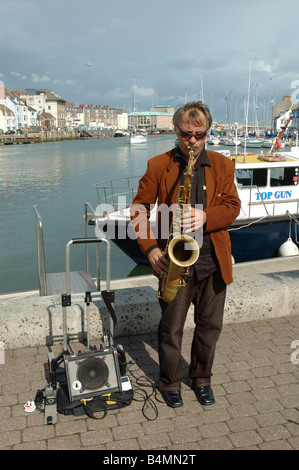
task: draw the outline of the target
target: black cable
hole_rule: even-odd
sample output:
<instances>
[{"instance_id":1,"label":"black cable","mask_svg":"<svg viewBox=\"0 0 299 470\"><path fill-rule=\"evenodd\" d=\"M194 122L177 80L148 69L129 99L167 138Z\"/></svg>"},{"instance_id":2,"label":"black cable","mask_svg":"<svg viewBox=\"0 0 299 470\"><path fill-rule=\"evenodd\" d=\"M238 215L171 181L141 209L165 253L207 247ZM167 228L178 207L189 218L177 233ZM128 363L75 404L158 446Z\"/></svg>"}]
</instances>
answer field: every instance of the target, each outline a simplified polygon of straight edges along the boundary
<instances>
[{"instance_id":1,"label":"black cable","mask_svg":"<svg viewBox=\"0 0 299 470\"><path fill-rule=\"evenodd\" d=\"M128 369L128 373L131 375L135 382L134 395L133 400L139 402L143 402L142 411L143 416L149 421L154 421L158 416L158 411L157 406L155 402L152 398L153 394L157 402L164 403L157 398L157 388L153 380L146 376L136 377L130 367L130 365L133 365L134 363L130 361ZM154 417L149 417L146 412L146 407L149 406L154 412ZM144 388L147 387L151 388L151 392L149 394ZM136 398L136 394L142 395L140 399Z\"/></svg>"},{"instance_id":2,"label":"black cable","mask_svg":"<svg viewBox=\"0 0 299 470\"><path fill-rule=\"evenodd\" d=\"M290 419L288 419L288 421L294 424L299 425L299 422L294 421ZM299 411L299 408L294 408L298 411Z\"/></svg>"}]
</instances>

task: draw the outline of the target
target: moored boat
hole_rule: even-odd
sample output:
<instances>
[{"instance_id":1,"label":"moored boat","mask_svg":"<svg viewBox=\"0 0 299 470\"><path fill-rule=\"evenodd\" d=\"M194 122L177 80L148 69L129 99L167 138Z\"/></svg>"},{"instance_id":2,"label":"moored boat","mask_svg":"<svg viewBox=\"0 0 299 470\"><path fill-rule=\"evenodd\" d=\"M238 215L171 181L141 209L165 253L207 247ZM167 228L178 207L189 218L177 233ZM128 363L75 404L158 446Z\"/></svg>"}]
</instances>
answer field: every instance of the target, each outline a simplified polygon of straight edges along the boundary
<instances>
[{"instance_id":1,"label":"moored boat","mask_svg":"<svg viewBox=\"0 0 299 470\"><path fill-rule=\"evenodd\" d=\"M223 145L228 146L237 146L241 144L241 140L237 138L228 138L223 140Z\"/></svg>"},{"instance_id":2,"label":"moored boat","mask_svg":"<svg viewBox=\"0 0 299 470\"><path fill-rule=\"evenodd\" d=\"M219 138L214 135L210 135L210 136L207 140L207 144L209 145L213 145L218 146L220 143L220 138Z\"/></svg>"},{"instance_id":3,"label":"moored boat","mask_svg":"<svg viewBox=\"0 0 299 470\"><path fill-rule=\"evenodd\" d=\"M120 129L119 129L115 131L114 136L115 137L125 137L129 134L127 132Z\"/></svg>"},{"instance_id":4,"label":"moored boat","mask_svg":"<svg viewBox=\"0 0 299 470\"><path fill-rule=\"evenodd\" d=\"M133 133L135 134L131 134L129 140L130 144L142 144L147 142L147 140L146 136L142 133Z\"/></svg>"},{"instance_id":5,"label":"moored boat","mask_svg":"<svg viewBox=\"0 0 299 470\"><path fill-rule=\"evenodd\" d=\"M152 130L148 133L151 135L159 135L160 133L160 131L158 130Z\"/></svg>"},{"instance_id":6,"label":"moored boat","mask_svg":"<svg viewBox=\"0 0 299 470\"><path fill-rule=\"evenodd\" d=\"M263 140L254 138L255 139L243 139L240 143L241 146L244 147L246 146L246 148L260 148L262 147L264 142Z\"/></svg>"}]
</instances>

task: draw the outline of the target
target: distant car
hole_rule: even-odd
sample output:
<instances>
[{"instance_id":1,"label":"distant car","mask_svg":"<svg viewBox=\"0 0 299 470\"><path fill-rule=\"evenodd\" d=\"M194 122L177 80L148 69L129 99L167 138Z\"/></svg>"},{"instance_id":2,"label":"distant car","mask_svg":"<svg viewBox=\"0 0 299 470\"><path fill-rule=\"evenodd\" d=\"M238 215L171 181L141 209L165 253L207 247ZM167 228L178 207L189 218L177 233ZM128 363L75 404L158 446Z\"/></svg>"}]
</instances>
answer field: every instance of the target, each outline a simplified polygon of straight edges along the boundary
<instances>
[{"instance_id":1,"label":"distant car","mask_svg":"<svg viewBox=\"0 0 299 470\"><path fill-rule=\"evenodd\" d=\"M11 134L15 134L15 130L8 130L4 133L7 135Z\"/></svg>"}]
</instances>

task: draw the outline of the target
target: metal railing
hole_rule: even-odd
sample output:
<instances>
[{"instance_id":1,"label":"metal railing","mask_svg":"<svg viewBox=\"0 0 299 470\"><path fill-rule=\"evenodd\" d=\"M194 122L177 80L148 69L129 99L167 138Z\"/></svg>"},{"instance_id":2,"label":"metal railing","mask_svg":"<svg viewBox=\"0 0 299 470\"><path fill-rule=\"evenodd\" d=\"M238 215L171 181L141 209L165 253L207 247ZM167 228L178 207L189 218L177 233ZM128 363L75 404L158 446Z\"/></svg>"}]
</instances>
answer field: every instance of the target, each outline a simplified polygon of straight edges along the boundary
<instances>
[{"instance_id":1,"label":"metal railing","mask_svg":"<svg viewBox=\"0 0 299 470\"><path fill-rule=\"evenodd\" d=\"M66 293L70 294L71 287L70 252L70 246L77 244L85 244L85 266L86 272L89 276L89 265L88 246L91 244L96 244L96 282L97 291L100 291L100 281L101 283L100 268L99 243L105 242L106 246L106 291L110 292L111 264L111 250L110 243L106 238L88 237L88 221L90 217L88 213L88 208L91 210L93 218L97 224L97 217L93 209L89 203L85 201L84 206L85 228L85 237L81 238L72 238L66 245L66 260L65 283ZM50 275L47 273L46 266L43 226L42 218L39 212L36 204L33 205L35 211L36 219L37 258L39 286L39 291L41 296L45 296L50 294L47 279ZM82 288L82 293L85 291Z\"/></svg>"},{"instance_id":2,"label":"metal railing","mask_svg":"<svg viewBox=\"0 0 299 470\"><path fill-rule=\"evenodd\" d=\"M47 292L46 279L46 275L47 275L46 271L45 254L44 244L43 227L42 219L38 211L36 203L33 206L35 211L36 217L36 229L37 251L38 275L40 295L46 295L45 292Z\"/></svg>"},{"instance_id":3,"label":"metal railing","mask_svg":"<svg viewBox=\"0 0 299 470\"><path fill-rule=\"evenodd\" d=\"M130 176L132 177L121 178L99 182L92 186L96 188L98 198L98 202L101 207L101 212L109 212L109 209L114 210L119 209L118 205L120 198L126 198L126 206L128 206L132 203L137 191L139 183L140 176ZM108 210L104 210L106 205Z\"/></svg>"}]
</instances>

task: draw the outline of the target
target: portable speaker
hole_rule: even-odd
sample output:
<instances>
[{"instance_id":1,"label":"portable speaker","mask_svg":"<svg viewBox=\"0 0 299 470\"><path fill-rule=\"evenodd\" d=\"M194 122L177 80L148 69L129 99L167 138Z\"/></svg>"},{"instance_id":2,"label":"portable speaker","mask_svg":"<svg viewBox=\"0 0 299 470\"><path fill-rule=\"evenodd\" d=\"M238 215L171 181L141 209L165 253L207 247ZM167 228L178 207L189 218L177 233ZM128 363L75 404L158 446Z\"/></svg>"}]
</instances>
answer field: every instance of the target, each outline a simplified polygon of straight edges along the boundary
<instances>
[{"instance_id":1,"label":"portable speaker","mask_svg":"<svg viewBox=\"0 0 299 470\"><path fill-rule=\"evenodd\" d=\"M70 401L90 398L96 396L121 390L121 381L118 358L117 352L115 348L111 347L104 350L82 353L75 355L66 354L64 357L65 367L69 396Z\"/></svg>"}]
</instances>

